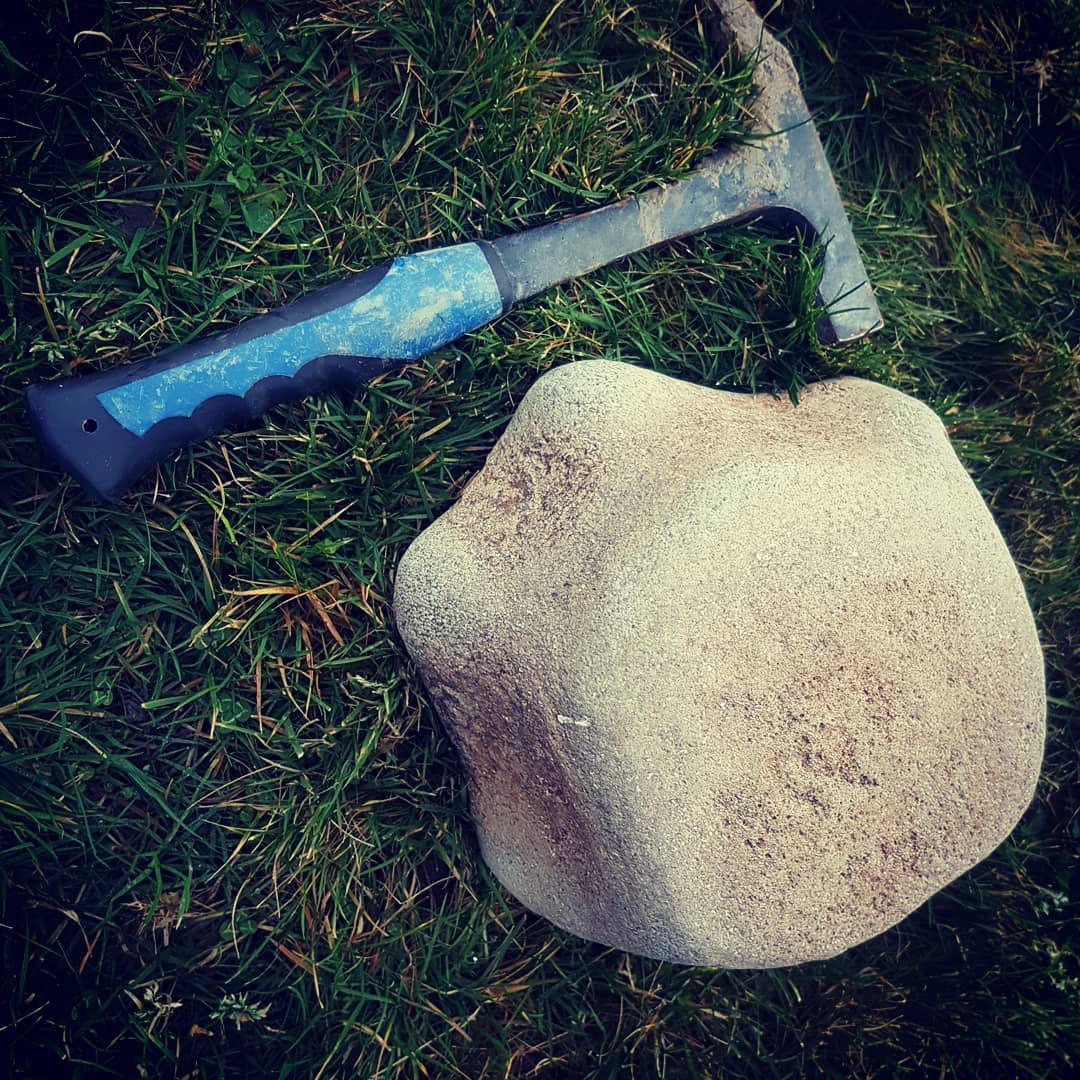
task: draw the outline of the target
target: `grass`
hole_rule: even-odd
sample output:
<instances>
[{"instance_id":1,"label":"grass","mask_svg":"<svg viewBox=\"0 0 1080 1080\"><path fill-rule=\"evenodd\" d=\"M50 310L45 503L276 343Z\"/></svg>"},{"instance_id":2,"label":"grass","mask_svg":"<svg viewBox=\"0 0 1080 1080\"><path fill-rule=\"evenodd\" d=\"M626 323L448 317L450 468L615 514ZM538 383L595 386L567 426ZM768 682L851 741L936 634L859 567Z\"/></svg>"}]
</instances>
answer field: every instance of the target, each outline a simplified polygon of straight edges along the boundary
<instances>
[{"instance_id":1,"label":"grass","mask_svg":"<svg viewBox=\"0 0 1080 1080\"><path fill-rule=\"evenodd\" d=\"M789 35L887 322L873 342L831 350L814 342L813 262L788 240L748 226L676 244L558 289L371 388L276 410L260 428L193 447L161 466L117 509L94 508L44 460L25 426L20 393L29 381L120 364L236 322L391 254L535 225L681 174L705 147L741 132L747 71L713 61L693 6L573 0L557 5L275 0L263 6L67 2L0 29L8 95L2 105L0 523L0 919L5 1057L18 1075L362 1077L904 1075L1045 1075L1074 1068L1080 1029L1078 726L1078 233L1072 174L1080 126L1077 7L1063 0L1014 5L884 0L871 13L836 0L784 4L774 19ZM1051 706L1045 772L1031 810L1000 850L888 933L829 962L765 973L683 969L608 951L557 931L505 895L477 857L460 767L393 632L388 600L399 554L477 469L529 384L553 363L608 355L718 387L783 391L842 372L878 379L920 396L940 412L1019 562L1045 645Z\"/></svg>"}]
</instances>

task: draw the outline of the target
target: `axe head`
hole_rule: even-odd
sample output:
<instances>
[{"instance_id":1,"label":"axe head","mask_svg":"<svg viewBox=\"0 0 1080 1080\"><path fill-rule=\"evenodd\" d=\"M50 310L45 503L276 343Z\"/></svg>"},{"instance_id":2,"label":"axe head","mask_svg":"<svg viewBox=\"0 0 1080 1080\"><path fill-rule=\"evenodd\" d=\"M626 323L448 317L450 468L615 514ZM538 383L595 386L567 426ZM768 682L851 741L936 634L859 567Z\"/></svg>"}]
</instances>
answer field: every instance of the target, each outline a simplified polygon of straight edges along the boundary
<instances>
[{"instance_id":1,"label":"axe head","mask_svg":"<svg viewBox=\"0 0 1080 1080\"><path fill-rule=\"evenodd\" d=\"M772 38L748 0L715 0L726 46L756 61L750 137L707 156L689 176L611 205L491 242L510 302L518 301L638 251L730 222L771 217L820 239L824 244L819 291L826 314L818 328L819 338L828 343L854 341L879 328L882 320L845 211L800 88L789 52Z\"/></svg>"},{"instance_id":2,"label":"axe head","mask_svg":"<svg viewBox=\"0 0 1080 1080\"><path fill-rule=\"evenodd\" d=\"M794 223L825 243L819 297L828 310L817 331L825 342L851 342L881 328L882 317L867 276L845 209L799 84L795 66L787 49L772 37L749 0L713 0L720 17L716 28L722 45L754 60L751 142L713 156L703 164L704 171L716 170L719 182L729 187L734 178L743 191L747 211L739 217L772 217Z\"/></svg>"}]
</instances>

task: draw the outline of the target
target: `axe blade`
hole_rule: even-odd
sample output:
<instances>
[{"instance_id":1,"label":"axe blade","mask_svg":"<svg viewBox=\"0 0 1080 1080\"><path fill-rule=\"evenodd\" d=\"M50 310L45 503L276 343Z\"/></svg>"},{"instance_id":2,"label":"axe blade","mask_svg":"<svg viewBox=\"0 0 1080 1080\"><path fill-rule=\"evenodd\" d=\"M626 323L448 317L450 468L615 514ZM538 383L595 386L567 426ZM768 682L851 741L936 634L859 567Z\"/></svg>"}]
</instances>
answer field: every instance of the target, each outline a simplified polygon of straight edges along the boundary
<instances>
[{"instance_id":1,"label":"axe blade","mask_svg":"<svg viewBox=\"0 0 1080 1080\"><path fill-rule=\"evenodd\" d=\"M825 243L819 296L828 309L818 333L827 342L851 342L882 328L883 320L871 286L843 202L800 87L798 75L790 53L768 31L750 0L713 0L720 17L717 27L723 42L743 56L757 56L753 79L755 94L751 106L755 133L768 137L762 144L772 175L761 196L772 201L773 212L789 214Z\"/></svg>"},{"instance_id":2,"label":"axe blade","mask_svg":"<svg viewBox=\"0 0 1080 1080\"><path fill-rule=\"evenodd\" d=\"M719 15L720 45L755 59L754 92L749 108L753 124L747 140L707 156L690 176L626 200L522 233L492 241L510 280L515 302L639 251L721 225L760 218L794 226L824 242L819 293L826 312L817 330L824 343L853 342L880 328L883 321L846 213L787 49L772 37L749 0L713 0Z\"/></svg>"}]
</instances>

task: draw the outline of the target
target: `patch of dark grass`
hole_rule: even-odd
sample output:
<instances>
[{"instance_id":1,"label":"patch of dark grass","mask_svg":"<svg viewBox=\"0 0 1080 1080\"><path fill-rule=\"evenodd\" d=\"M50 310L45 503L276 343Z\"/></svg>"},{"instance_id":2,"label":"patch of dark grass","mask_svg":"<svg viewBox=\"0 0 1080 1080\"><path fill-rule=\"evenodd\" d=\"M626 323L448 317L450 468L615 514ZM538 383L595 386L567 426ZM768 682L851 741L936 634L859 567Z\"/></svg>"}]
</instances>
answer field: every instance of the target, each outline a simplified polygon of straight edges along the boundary
<instances>
[{"instance_id":1,"label":"patch of dark grass","mask_svg":"<svg viewBox=\"0 0 1080 1080\"><path fill-rule=\"evenodd\" d=\"M276 410L259 429L188 448L116 509L93 508L42 459L25 426L19 395L28 381L118 364L238 321L391 254L535 225L682 174L707 145L740 134L747 72L709 55L707 27L691 5L362 3L142 6L48 4L39 26L4 23L0 63L9 78L0 151L5 212L0 223L0 381L0 625L5 690L0 705L0 922L7 1059L24 1072L129 1075L425 1076L1040 1075L1069 1069L1079 1029L1077 825L1077 231L1069 168L1077 143L1067 5L1046 0L1021 17L1007 5L789 3L775 17L787 28L887 321L875 341L833 350L816 344L813 253L754 226L687 240L556 289L458 343L363 390ZM601 355L721 387L785 392L830 374L857 373L914 393L937 408L1018 557L1046 649L1052 706L1046 768L1035 803L1011 839L993 856L890 932L828 963L762 974L682 969L610 952L560 933L511 902L477 857L460 768L393 633L389 599L398 555L478 468L529 384L552 364Z\"/></svg>"}]
</instances>

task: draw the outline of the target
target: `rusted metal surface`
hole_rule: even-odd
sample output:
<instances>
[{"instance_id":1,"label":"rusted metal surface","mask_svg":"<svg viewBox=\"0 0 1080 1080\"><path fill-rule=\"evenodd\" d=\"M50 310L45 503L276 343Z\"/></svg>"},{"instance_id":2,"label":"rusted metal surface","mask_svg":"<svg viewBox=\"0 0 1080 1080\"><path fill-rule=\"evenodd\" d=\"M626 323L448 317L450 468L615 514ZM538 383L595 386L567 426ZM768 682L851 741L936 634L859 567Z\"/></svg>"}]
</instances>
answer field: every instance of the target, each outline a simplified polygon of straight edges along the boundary
<instances>
[{"instance_id":1,"label":"rusted metal surface","mask_svg":"<svg viewBox=\"0 0 1080 1080\"><path fill-rule=\"evenodd\" d=\"M637 251L725 224L757 218L772 218L786 225L795 225L825 241L819 297L828 309L818 331L825 342L852 342L881 327L882 320L851 227L787 50L768 33L752 5L742 0L715 0L728 46L755 59L752 138L706 157L690 177L615 204L492 242L513 285L513 300L520 300Z\"/></svg>"}]
</instances>

